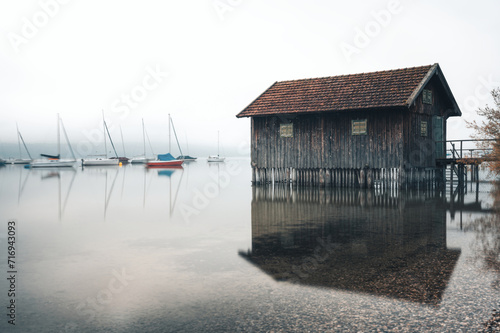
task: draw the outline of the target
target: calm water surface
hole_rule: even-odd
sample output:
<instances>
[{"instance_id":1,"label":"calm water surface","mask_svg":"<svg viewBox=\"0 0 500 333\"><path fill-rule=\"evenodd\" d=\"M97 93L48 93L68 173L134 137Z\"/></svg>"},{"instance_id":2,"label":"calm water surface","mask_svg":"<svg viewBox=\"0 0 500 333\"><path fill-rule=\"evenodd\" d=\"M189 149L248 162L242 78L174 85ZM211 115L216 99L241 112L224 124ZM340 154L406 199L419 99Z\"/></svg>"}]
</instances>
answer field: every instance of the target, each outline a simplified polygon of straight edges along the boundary
<instances>
[{"instance_id":1,"label":"calm water surface","mask_svg":"<svg viewBox=\"0 0 500 333\"><path fill-rule=\"evenodd\" d=\"M491 204L489 184L481 184L479 193L469 192L464 199L465 205L449 205L450 197L438 197L434 192L400 192L392 189L376 191L295 189L281 187L251 188L249 159L228 159L224 164L208 164L204 159L185 165L183 169L147 170L142 166L102 167L63 169L25 169L21 166L0 167L0 269L4 277L0 283L1 317L0 332L231 332L300 331L361 332L390 331L473 332L488 320L500 297L498 270L487 267L485 258L495 251L494 234L477 220ZM8 325L9 286L7 260L7 223L13 219L16 224L16 326Z\"/></svg>"}]
</instances>

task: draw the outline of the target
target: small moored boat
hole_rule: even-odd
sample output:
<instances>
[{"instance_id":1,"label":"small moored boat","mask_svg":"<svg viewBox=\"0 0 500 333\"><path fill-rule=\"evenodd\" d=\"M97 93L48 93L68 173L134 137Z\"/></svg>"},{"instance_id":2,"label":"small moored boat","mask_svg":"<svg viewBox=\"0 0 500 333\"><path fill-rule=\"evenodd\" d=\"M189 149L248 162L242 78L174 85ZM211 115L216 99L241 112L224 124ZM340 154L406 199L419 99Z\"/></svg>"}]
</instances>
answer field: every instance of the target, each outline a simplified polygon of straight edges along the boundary
<instances>
[{"instance_id":1,"label":"small moored boat","mask_svg":"<svg viewBox=\"0 0 500 333\"><path fill-rule=\"evenodd\" d=\"M106 166L119 165L120 161L115 149L116 158L108 158L107 154L106 137L107 132L110 139L112 138L109 135L109 131L107 131L107 126L104 117L104 112L103 114L103 131L104 145L104 149L105 153L101 155L90 155L94 157L85 158L81 160L83 166ZM113 148L114 150L114 145L111 140Z\"/></svg>"},{"instance_id":2,"label":"small moored boat","mask_svg":"<svg viewBox=\"0 0 500 333\"><path fill-rule=\"evenodd\" d=\"M97 154L95 157L91 158L82 159L82 165L85 166L101 166L112 165L116 165L120 164L118 159L109 158L108 159L106 155L101 155L104 157L99 157Z\"/></svg>"},{"instance_id":3,"label":"small moored boat","mask_svg":"<svg viewBox=\"0 0 500 333\"><path fill-rule=\"evenodd\" d=\"M58 154L56 155L41 154L42 157L46 157L46 159L36 160L32 161L29 165L25 165L25 168L35 168L58 167L73 167L76 161L76 159L63 124L58 113L57 118L57 140ZM71 152L73 159L68 159L64 160L60 159L60 128L62 127L65 137L67 143Z\"/></svg>"},{"instance_id":4,"label":"small moored boat","mask_svg":"<svg viewBox=\"0 0 500 333\"><path fill-rule=\"evenodd\" d=\"M169 153L165 154L159 154L157 160L147 162L146 165L148 168L163 167L177 167L182 166L182 165L184 161L176 159Z\"/></svg>"},{"instance_id":5,"label":"small moored boat","mask_svg":"<svg viewBox=\"0 0 500 333\"><path fill-rule=\"evenodd\" d=\"M188 155L181 155L177 157L178 160L189 161L194 161L198 158L196 157L192 157Z\"/></svg>"},{"instance_id":6,"label":"small moored boat","mask_svg":"<svg viewBox=\"0 0 500 333\"><path fill-rule=\"evenodd\" d=\"M218 151L217 155L210 155L207 159L208 162L224 162L225 158L226 157L220 157L219 152L219 130L218 132Z\"/></svg>"}]
</instances>

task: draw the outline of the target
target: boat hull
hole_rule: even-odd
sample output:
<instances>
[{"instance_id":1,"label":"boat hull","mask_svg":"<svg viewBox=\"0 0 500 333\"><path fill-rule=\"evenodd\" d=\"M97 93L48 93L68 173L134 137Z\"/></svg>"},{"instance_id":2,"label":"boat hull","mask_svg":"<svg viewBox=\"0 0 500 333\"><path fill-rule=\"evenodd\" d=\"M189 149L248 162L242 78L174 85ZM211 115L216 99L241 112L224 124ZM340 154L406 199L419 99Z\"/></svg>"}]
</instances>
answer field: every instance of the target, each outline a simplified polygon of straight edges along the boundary
<instances>
[{"instance_id":1,"label":"boat hull","mask_svg":"<svg viewBox=\"0 0 500 333\"><path fill-rule=\"evenodd\" d=\"M143 157L135 157L130 160L131 165L132 164L145 164L151 160L152 159L150 159Z\"/></svg>"},{"instance_id":2,"label":"boat hull","mask_svg":"<svg viewBox=\"0 0 500 333\"><path fill-rule=\"evenodd\" d=\"M155 161L151 161L146 163L146 167L151 168L157 168L174 167L178 167L182 166L183 162L182 160L178 160L162 161L157 160Z\"/></svg>"},{"instance_id":3,"label":"boat hull","mask_svg":"<svg viewBox=\"0 0 500 333\"><path fill-rule=\"evenodd\" d=\"M97 158L95 159L83 159L82 161L82 165L85 166L108 166L119 165L120 161L117 159Z\"/></svg>"},{"instance_id":4,"label":"boat hull","mask_svg":"<svg viewBox=\"0 0 500 333\"><path fill-rule=\"evenodd\" d=\"M225 158L226 157L213 156L209 156L207 159L208 162L224 162Z\"/></svg>"},{"instance_id":5,"label":"boat hull","mask_svg":"<svg viewBox=\"0 0 500 333\"><path fill-rule=\"evenodd\" d=\"M10 159L12 160L7 160L6 163L11 164L29 164L33 161L30 159Z\"/></svg>"},{"instance_id":6,"label":"boat hull","mask_svg":"<svg viewBox=\"0 0 500 333\"><path fill-rule=\"evenodd\" d=\"M109 159L118 159L120 163L125 164L129 163L129 158L125 157L112 157Z\"/></svg>"},{"instance_id":7,"label":"boat hull","mask_svg":"<svg viewBox=\"0 0 500 333\"><path fill-rule=\"evenodd\" d=\"M32 168L41 168L60 167L73 167L76 161L74 160L48 160L46 161L35 161L30 164L31 169Z\"/></svg>"}]
</instances>

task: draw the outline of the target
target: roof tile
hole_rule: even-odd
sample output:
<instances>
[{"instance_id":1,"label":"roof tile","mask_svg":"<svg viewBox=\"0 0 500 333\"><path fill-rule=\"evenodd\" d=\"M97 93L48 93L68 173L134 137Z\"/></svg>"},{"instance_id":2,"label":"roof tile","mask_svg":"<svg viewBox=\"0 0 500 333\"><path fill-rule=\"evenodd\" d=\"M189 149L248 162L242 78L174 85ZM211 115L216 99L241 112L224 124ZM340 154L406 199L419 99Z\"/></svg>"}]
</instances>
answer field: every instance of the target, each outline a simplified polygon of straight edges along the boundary
<instances>
[{"instance_id":1,"label":"roof tile","mask_svg":"<svg viewBox=\"0 0 500 333\"><path fill-rule=\"evenodd\" d=\"M292 114L314 112L326 112L373 108L406 106L406 102L431 69L433 65L359 74L276 82L240 113L236 117L247 117L277 114Z\"/></svg>"}]
</instances>

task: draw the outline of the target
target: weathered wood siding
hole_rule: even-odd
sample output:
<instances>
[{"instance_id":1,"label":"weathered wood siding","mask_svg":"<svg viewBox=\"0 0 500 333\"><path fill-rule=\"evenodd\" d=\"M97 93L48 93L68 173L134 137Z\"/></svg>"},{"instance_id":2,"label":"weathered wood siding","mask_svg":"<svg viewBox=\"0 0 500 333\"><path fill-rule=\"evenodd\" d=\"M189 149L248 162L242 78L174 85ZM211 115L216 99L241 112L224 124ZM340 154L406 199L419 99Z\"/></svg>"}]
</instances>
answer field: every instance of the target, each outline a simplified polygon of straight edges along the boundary
<instances>
[{"instance_id":1,"label":"weathered wood siding","mask_svg":"<svg viewBox=\"0 0 500 333\"><path fill-rule=\"evenodd\" d=\"M399 168L403 160L403 117L402 110L368 110L297 116L292 118L276 117L252 117L252 141L251 150L252 166L259 168L286 168L309 169L322 168L333 169L389 168ZM351 135L352 120L367 119L367 135ZM293 138L280 137L280 123L293 123Z\"/></svg>"},{"instance_id":2,"label":"weathered wood siding","mask_svg":"<svg viewBox=\"0 0 500 333\"><path fill-rule=\"evenodd\" d=\"M439 151L436 147L436 140L446 140L446 104L438 86L432 81L424 88L432 92L433 104L423 104L422 93L410 109L374 110L327 113L289 117L282 116L256 117L252 118L252 143L251 154L253 166L259 168L334 169L361 169L367 167L371 169L390 168L436 168L436 159ZM352 135L352 120L367 119L367 135ZM280 127L281 123L293 123L293 138L280 137ZM427 137L421 134L421 121L427 122ZM437 123L442 123L440 136L436 131Z\"/></svg>"},{"instance_id":3,"label":"weathered wood siding","mask_svg":"<svg viewBox=\"0 0 500 333\"><path fill-rule=\"evenodd\" d=\"M433 100L431 105L423 103L423 96L420 94L410 109L403 112L404 154L404 164L406 168L419 167L436 167L436 158L444 156L437 156L439 151L436 145L439 144L444 147L445 143L438 143L435 141L442 140L446 140L446 106L443 94L440 90L440 86L433 79L426 85L425 89L431 91ZM421 136L421 121L427 122L427 136ZM443 137L439 139L439 134L436 130L440 121L442 124L441 132ZM437 117L442 117L441 122Z\"/></svg>"}]
</instances>

